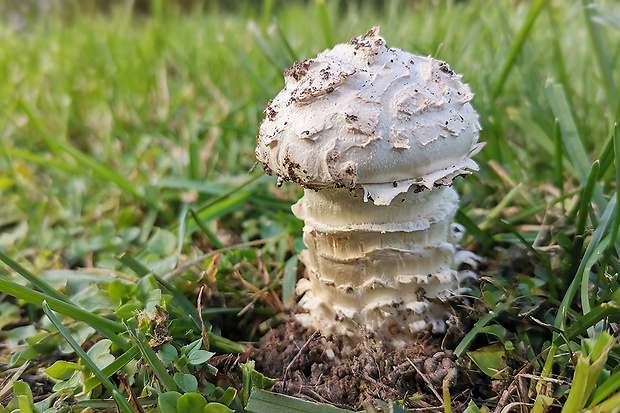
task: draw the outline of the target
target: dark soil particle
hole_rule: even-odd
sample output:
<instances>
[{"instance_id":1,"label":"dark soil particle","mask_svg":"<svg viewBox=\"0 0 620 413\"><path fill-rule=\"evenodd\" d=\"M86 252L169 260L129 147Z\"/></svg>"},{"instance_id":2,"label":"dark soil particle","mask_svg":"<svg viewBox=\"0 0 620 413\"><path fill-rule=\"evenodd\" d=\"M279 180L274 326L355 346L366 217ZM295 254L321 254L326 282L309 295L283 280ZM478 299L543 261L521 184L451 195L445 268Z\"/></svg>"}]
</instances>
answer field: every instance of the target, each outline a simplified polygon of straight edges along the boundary
<instances>
[{"instance_id":1,"label":"dark soil particle","mask_svg":"<svg viewBox=\"0 0 620 413\"><path fill-rule=\"evenodd\" d=\"M349 345L342 337L336 336L326 338L299 325L293 317L288 317L283 323L268 332L260 341L252 356L256 361L258 369L268 376L280 379L274 391L305 399L357 410L376 405L377 400L387 401L394 400L404 401L403 407L423 411L430 411L442 408L442 387L445 380L450 389L452 410L461 413L472 398L483 397L487 399L499 396L494 391L489 394L490 380L475 373L471 374L465 366L460 366L452 352L459 340L433 335L429 332L421 332L408 345L392 351L384 343L367 341L356 346Z\"/></svg>"}]
</instances>

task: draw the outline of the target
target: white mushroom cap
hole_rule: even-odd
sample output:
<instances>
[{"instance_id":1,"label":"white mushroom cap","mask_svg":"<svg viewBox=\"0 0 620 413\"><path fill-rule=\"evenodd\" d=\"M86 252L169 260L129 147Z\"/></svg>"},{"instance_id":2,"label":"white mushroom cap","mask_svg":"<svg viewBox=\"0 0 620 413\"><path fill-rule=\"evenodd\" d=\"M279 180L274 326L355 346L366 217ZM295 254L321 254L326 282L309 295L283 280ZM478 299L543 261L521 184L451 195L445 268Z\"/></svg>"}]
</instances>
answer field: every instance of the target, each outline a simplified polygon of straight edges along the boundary
<instances>
[{"instance_id":1,"label":"white mushroom cap","mask_svg":"<svg viewBox=\"0 0 620 413\"><path fill-rule=\"evenodd\" d=\"M465 175L479 168L471 158L483 147L478 142L480 127L477 115L470 103L474 95L446 63L429 57L420 57L396 48L389 48L376 26L364 35L319 54L316 58L298 62L285 72L285 87L265 109L266 117L260 127L255 154L267 172L312 189L362 186L367 200L371 198L376 205L388 205L398 194L406 191L413 185L429 188L440 185L450 185L456 176Z\"/></svg>"}]
</instances>

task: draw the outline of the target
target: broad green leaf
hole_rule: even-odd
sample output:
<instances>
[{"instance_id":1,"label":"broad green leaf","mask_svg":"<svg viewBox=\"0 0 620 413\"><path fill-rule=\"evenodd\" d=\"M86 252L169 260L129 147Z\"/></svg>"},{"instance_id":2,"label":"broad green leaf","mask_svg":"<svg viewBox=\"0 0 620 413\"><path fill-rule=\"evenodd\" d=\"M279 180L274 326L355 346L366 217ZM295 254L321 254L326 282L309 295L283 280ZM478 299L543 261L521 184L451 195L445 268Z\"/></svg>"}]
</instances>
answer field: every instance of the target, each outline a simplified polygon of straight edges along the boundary
<instances>
[{"instance_id":1,"label":"broad green leaf","mask_svg":"<svg viewBox=\"0 0 620 413\"><path fill-rule=\"evenodd\" d=\"M207 405L207 400L201 395L197 393L188 393L181 396L177 403L177 411L181 413L203 413L205 408Z\"/></svg>"},{"instance_id":2,"label":"broad green leaf","mask_svg":"<svg viewBox=\"0 0 620 413\"><path fill-rule=\"evenodd\" d=\"M108 294L111 300L117 303L121 303L130 299L129 294L131 287L119 279L114 279L108 287Z\"/></svg>"},{"instance_id":3,"label":"broad green leaf","mask_svg":"<svg viewBox=\"0 0 620 413\"><path fill-rule=\"evenodd\" d=\"M192 393L197 391L198 385L198 381L196 377L190 374L185 374L180 372L174 373L174 380L180 389L187 393Z\"/></svg>"},{"instance_id":4,"label":"broad green leaf","mask_svg":"<svg viewBox=\"0 0 620 413\"><path fill-rule=\"evenodd\" d=\"M67 380L73 375L75 371L80 370L80 368L77 363L68 362L63 360L57 360L53 365L43 371L47 374L47 375L57 380Z\"/></svg>"},{"instance_id":5,"label":"broad green leaf","mask_svg":"<svg viewBox=\"0 0 620 413\"><path fill-rule=\"evenodd\" d=\"M130 362L138 357L140 354L138 347L133 346L118 357L111 363L107 365L102 369L102 373L107 377L110 377L124 367ZM100 382L97 377L90 377L84 384L84 392L88 392L97 386Z\"/></svg>"},{"instance_id":6,"label":"broad green leaf","mask_svg":"<svg viewBox=\"0 0 620 413\"><path fill-rule=\"evenodd\" d=\"M484 333L493 335L497 337L502 338L506 337L507 332L505 328L500 325L494 324L493 325L489 325L485 327L481 330L481 333Z\"/></svg>"},{"instance_id":7,"label":"broad green leaf","mask_svg":"<svg viewBox=\"0 0 620 413\"><path fill-rule=\"evenodd\" d=\"M178 359L178 353L176 349L173 345L172 345L168 343L162 345L157 353L162 360L165 361L174 361Z\"/></svg>"},{"instance_id":8,"label":"broad green leaf","mask_svg":"<svg viewBox=\"0 0 620 413\"><path fill-rule=\"evenodd\" d=\"M32 401L25 395L17 395L16 398L17 399L20 413L34 413L34 405Z\"/></svg>"},{"instance_id":9,"label":"broad green leaf","mask_svg":"<svg viewBox=\"0 0 620 413\"><path fill-rule=\"evenodd\" d=\"M476 405L474 401L470 401L468 406L466 410L462 413L483 413L481 409Z\"/></svg>"},{"instance_id":10,"label":"broad green leaf","mask_svg":"<svg viewBox=\"0 0 620 413\"><path fill-rule=\"evenodd\" d=\"M188 356L188 360L190 364L195 365L201 365L205 363L215 355L215 353L203 350L193 350Z\"/></svg>"},{"instance_id":11,"label":"broad green leaf","mask_svg":"<svg viewBox=\"0 0 620 413\"><path fill-rule=\"evenodd\" d=\"M188 355L194 351L201 349L202 345L203 345L201 337L188 344L182 348L182 352L187 355Z\"/></svg>"},{"instance_id":12,"label":"broad green leaf","mask_svg":"<svg viewBox=\"0 0 620 413\"><path fill-rule=\"evenodd\" d=\"M21 317L20 312L20 307L11 303L7 302L2 302L0 305L0 330L8 325L13 324L20 320Z\"/></svg>"},{"instance_id":13,"label":"broad green leaf","mask_svg":"<svg viewBox=\"0 0 620 413\"><path fill-rule=\"evenodd\" d=\"M555 398L540 394L537 396L533 407L531 413L546 413L547 411L549 406L554 402L554 399Z\"/></svg>"},{"instance_id":14,"label":"broad green leaf","mask_svg":"<svg viewBox=\"0 0 620 413\"><path fill-rule=\"evenodd\" d=\"M500 345L491 345L475 351L470 351L466 353L481 370L483 372L494 379L504 378L505 374L502 372L506 367L506 360L507 356L505 348Z\"/></svg>"},{"instance_id":15,"label":"broad green leaf","mask_svg":"<svg viewBox=\"0 0 620 413\"><path fill-rule=\"evenodd\" d=\"M168 273L175 268L178 261L178 257L176 255L172 255L168 257L161 259L156 259L148 262L147 267L149 270L158 275L163 275Z\"/></svg>"},{"instance_id":16,"label":"broad green leaf","mask_svg":"<svg viewBox=\"0 0 620 413\"><path fill-rule=\"evenodd\" d=\"M178 413L177 407L179 400L182 396L181 394L175 391L169 391L167 392L163 392L159 394L158 399L158 406L161 412L162 413Z\"/></svg>"},{"instance_id":17,"label":"broad green leaf","mask_svg":"<svg viewBox=\"0 0 620 413\"><path fill-rule=\"evenodd\" d=\"M204 409L203 413L234 413L234 410L231 410L230 408L223 404L216 402L212 402L207 405Z\"/></svg>"},{"instance_id":18,"label":"broad green leaf","mask_svg":"<svg viewBox=\"0 0 620 413\"><path fill-rule=\"evenodd\" d=\"M34 408L34 401L31 389L30 389L29 385L24 382L20 381L15 381L13 384L13 394L18 397L23 397L27 405ZM20 408L22 408L22 402L20 398Z\"/></svg>"},{"instance_id":19,"label":"broad green leaf","mask_svg":"<svg viewBox=\"0 0 620 413\"><path fill-rule=\"evenodd\" d=\"M102 369L113 362L114 362L115 358L110 352L111 341L107 339L104 339L97 342L87 351L87 355L93 360L98 367Z\"/></svg>"},{"instance_id":20,"label":"broad green leaf","mask_svg":"<svg viewBox=\"0 0 620 413\"><path fill-rule=\"evenodd\" d=\"M143 304L133 301L134 302L129 302L118 307L113 313L122 320L126 320L136 315L138 311L143 310Z\"/></svg>"},{"instance_id":21,"label":"broad green leaf","mask_svg":"<svg viewBox=\"0 0 620 413\"><path fill-rule=\"evenodd\" d=\"M160 257L167 257L171 255L176 247L176 237L173 233L160 228L158 228L147 244L147 250L152 253Z\"/></svg>"},{"instance_id":22,"label":"broad green leaf","mask_svg":"<svg viewBox=\"0 0 620 413\"><path fill-rule=\"evenodd\" d=\"M69 391L76 390L79 386L81 386L83 375L82 371L75 371L68 379L61 381L57 382L53 387L53 392L64 391ZM88 390L92 390L95 386L100 384L98 380L94 377L88 380L95 380L97 385L94 385Z\"/></svg>"}]
</instances>

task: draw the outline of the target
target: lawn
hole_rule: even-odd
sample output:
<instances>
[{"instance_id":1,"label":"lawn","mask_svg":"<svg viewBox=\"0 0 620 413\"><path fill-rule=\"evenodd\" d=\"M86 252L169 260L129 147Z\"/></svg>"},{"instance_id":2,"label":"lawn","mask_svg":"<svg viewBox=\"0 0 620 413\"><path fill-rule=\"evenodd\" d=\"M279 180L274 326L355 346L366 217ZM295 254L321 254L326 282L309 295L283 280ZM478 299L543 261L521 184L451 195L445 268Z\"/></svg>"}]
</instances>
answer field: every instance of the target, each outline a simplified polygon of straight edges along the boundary
<instances>
[{"instance_id":1,"label":"lawn","mask_svg":"<svg viewBox=\"0 0 620 413\"><path fill-rule=\"evenodd\" d=\"M620 8L615 1L398 1L214 2L116 1L104 7L96 2L61 1L0 3L0 308L0 411L94 411L104 409L132 412L141 403L145 411L246 411L278 411L312 412L333 410L269 393L275 383L258 372L245 350L284 318L295 302L294 286L305 270L298 260L303 224L292 215L290 205L303 194L298 186L286 182L281 188L255 164L254 149L265 106L284 87L283 70L379 25L389 46L447 61L476 95L472 103L480 117L484 149L475 157L481 170L453 184L462 198L456 218L468 231L460 244L485 260L462 308L471 323L453 353L462 372L506 391L483 399L479 391L453 407L470 412L499 411L616 412L620 404L619 287L620 211L618 207L620 166ZM409 409L412 397L435 398L431 391L402 400L384 400L366 409ZM456 390L438 388L439 410L448 412Z\"/></svg>"}]
</instances>

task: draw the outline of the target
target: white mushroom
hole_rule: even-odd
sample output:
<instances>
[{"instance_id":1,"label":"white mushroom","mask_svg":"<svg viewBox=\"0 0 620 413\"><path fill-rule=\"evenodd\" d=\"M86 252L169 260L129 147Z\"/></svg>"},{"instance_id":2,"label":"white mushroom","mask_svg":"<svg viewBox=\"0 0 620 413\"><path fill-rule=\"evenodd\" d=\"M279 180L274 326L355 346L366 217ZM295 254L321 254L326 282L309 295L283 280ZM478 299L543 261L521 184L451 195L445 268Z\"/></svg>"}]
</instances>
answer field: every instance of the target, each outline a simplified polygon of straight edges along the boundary
<instances>
[{"instance_id":1,"label":"white mushroom","mask_svg":"<svg viewBox=\"0 0 620 413\"><path fill-rule=\"evenodd\" d=\"M413 332L430 328L437 333L445 330L446 311L441 300L459 291L456 250L460 232L452 221L458 206L458 195L450 186L454 178L478 169L471 157L480 150L478 117L470 103L474 95L445 62L388 47L376 27L364 35L319 54L316 58L297 63L285 72L285 87L265 110L266 118L261 124L255 153L267 173L306 187L304 196L292 208L294 214L305 222L303 239L307 248L300 256L307 269L308 279L299 280L297 290L302 296L300 304L308 313L298 315L299 321L328 335L338 333L359 341L370 335L396 346L410 339Z\"/></svg>"}]
</instances>

